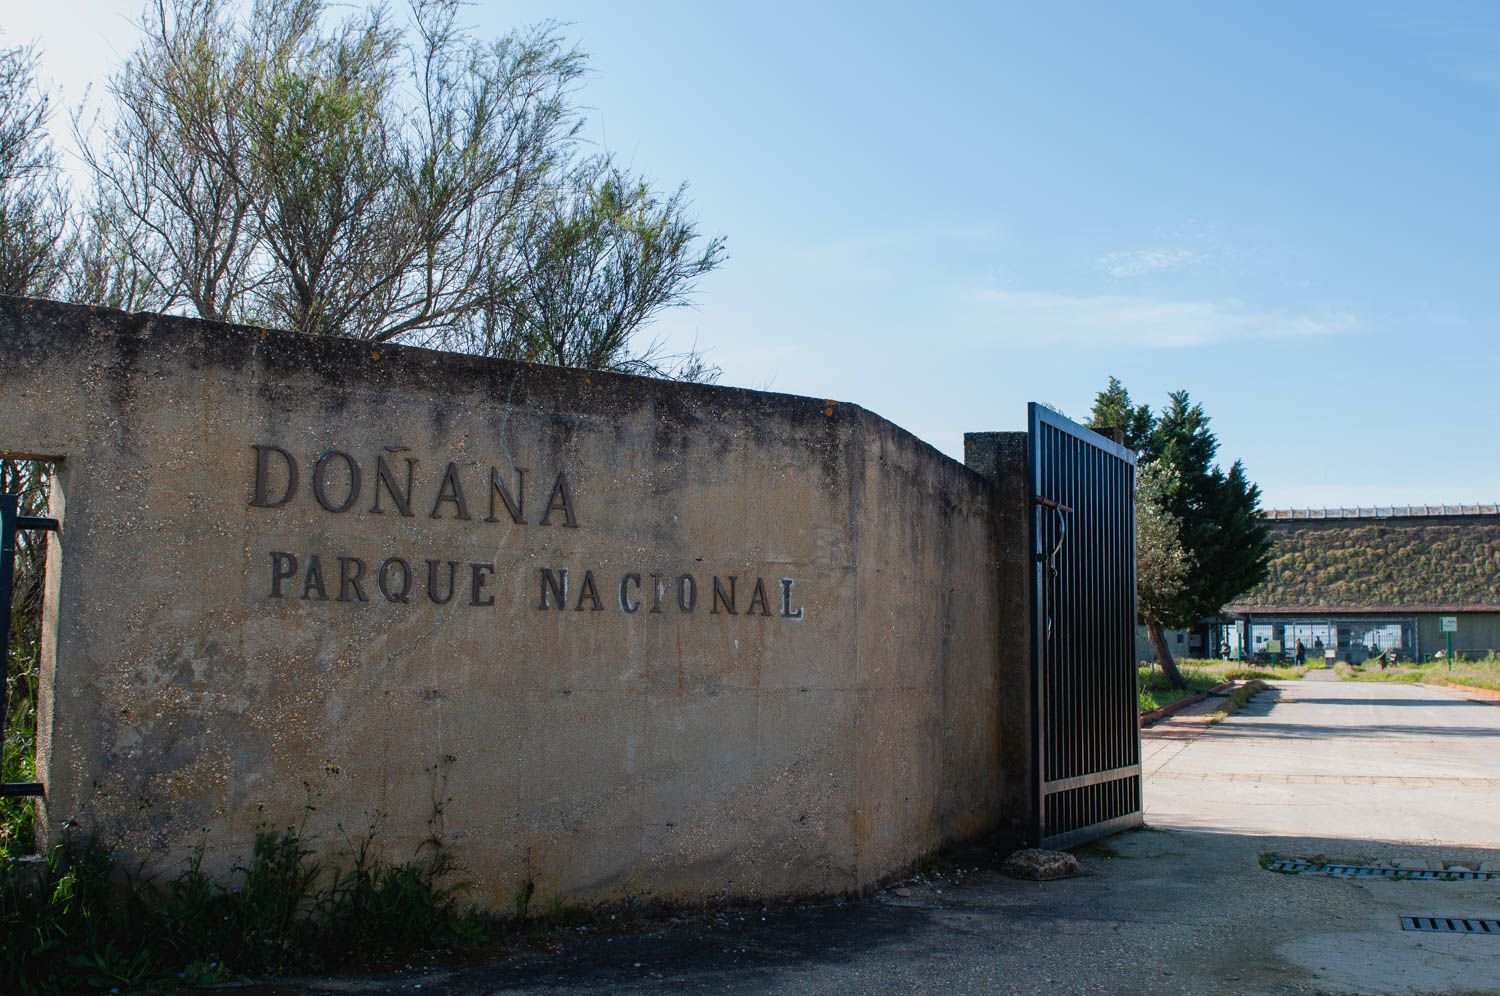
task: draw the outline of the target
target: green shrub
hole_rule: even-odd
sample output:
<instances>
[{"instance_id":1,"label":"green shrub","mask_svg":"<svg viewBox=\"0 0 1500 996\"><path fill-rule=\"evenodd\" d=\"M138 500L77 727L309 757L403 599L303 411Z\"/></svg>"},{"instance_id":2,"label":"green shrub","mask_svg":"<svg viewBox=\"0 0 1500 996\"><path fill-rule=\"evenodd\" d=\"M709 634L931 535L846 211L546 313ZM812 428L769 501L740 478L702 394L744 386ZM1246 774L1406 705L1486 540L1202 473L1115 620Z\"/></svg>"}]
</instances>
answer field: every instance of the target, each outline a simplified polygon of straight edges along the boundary
<instances>
[{"instance_id":1,"label":"green shrub","mask_svg":"<svg viewBox=\"0 0 1500 996\"><path fill-rule=\"evenodd\" d=\"M36 643L19 636L12 643L5 696L6 701L4 738L0 748L0 782L36 782L35 761L35 741L37 669L38 656ZM0 797L0 855L27 855L35 852L35 802L27 797Z\"/></svg>"},{"instance_id":2,"label":"green shrub","mask_svg":"<svg viewBox=\"0 0 1500 996\"><path fill-rule=\"evenodd\" d=\"M485 918L457 900L458 887L442 883L454 870L445 848L435 845L417 861L394 865L376 854L373 833L353 846L346 866L323 869L295 829L257 833L250 861L222 881L202 871L202 848L180 875L164 886L121 868L112 854L96 842L60 845L49 854L39 883L28 880L19 857L0 857L0 977L14 980L22 993L121 988L171 988L209 983L239 974L272 975L342 966L379 966L412 951L437 948L483 938Z\"/></svg>"},{"instance_id":3,"label":"green shrub","mask_svg":"<svg viewBox=\"0 0 1500 996\"><path fill-rule=\"evenodd\" d=\"M1172 688L1163 671L1153 665L1146 665L1138 668L1138 711L1142 713L1150 712L1176 701L1213 688L1227 680L1213 672L1193 667L1180 667L1181 672L1188 685L1185 689Z\"/></svg>"}]
</instances>

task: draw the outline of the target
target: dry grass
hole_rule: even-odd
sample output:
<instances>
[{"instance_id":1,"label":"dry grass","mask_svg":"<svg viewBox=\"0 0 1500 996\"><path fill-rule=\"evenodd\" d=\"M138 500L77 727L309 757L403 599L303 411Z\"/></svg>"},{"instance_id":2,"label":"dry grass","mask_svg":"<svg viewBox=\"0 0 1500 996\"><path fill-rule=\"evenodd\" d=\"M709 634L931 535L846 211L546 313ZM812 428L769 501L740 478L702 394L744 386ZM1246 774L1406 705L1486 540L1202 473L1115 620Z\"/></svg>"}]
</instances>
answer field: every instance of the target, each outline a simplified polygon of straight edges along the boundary
<instances>
[{"instance_id":1,"label":"dry grass","mask_svg":"<svg viewBox=\"0 0 1500 996\"><path fill-rule=\"evenodd\" d=\"M1235 688L1220 706L1211 715L1209 721L1210 725L1220 722L1240 709L1258 694L1270 688L1264 681L1256 679L1247 682Z\"/></svg>"},{"instance_id":2,"label":"dry grass","mask_svg":"<svg viewBox=\"0 0 1500 996\"><path fill-rule=\"evenodd\" d=\"M1339 665L1338 672L1343 679L1358 681L1422 683L1440 685L1454 683L1500 692L1500 657L1491 656L1478 661L1458 660L1450 666L1442 661L1383 668L1368 664L1361 666Z\"/></svg>"}]
</instances>

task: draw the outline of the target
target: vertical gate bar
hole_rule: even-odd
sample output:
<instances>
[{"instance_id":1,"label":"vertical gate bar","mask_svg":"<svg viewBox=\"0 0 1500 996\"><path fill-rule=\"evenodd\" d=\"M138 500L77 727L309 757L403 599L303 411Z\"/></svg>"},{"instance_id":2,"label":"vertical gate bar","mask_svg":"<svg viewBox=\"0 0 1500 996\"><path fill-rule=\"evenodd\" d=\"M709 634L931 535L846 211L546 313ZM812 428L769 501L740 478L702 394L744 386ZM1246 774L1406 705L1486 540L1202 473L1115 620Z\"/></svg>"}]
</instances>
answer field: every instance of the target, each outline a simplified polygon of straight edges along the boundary
<instances>
[{"instance_id":1,"label":"vertical gate bar","mask_svg":"<svg viewBox=\"0 0 1500 996\"><path fill-rule=\"evenodd\" d=\"M1038 405L1032 402L1028 412L1027 469L1031 493L1027 511L1031 524L1030 534L1032 563L1031 688L1032 720L1031 727L1032 765L1034 784L1031 793L1033 810L1030 821L1033 842L1039 847L1048 833L1045 806L1046 753L1045 748L1045 701L1044 680L1047 648L1046 629L1047 597L1045 571L1041 559L1043 548L1041 529L1046 518L1034 499L1041 496L1046 448L1045 427L1040 418Z\"/></svg>"},{"instance_id":2,"label":"vertical gate bar","mask_svg":"<svg viewBox=\"0 0 1500 996\"><path fill-rule=\"evenodd\" d=\"M1093 555L1095 574L1093 585L1094 593L1096 641L1094 664L1096 688L1100 701L1096 757L1095 762L1101 770L1110 770L1110 747L1112 740L1112 726L1110 714L1112 702L1109 690L1109 607L1107 601L1106 573L1108 532L1106 528L1109 512L1107 493L1108 456L1097 447L1094 452L1095 473L1093 523L1094 548ZM1104 819L1110 816L1109 796L1112 786L1106 785L1099 795Z\"/></svg>"},{"instance_id":3,"label":"vertical gate bar","mask_svg":"<svg viewBox=\"0 0 1500 996\"><path fill-rule=\"evenodd\" d=\"M1129 488L1124 466L1115 473L1115 487L1120 497L1117 506L1120 523L1113 546L1114 566L1112 576L1112 583L1123 606L1128 606L1120 615L1128 615L1129 626L1116 635L1117 652L1119 659L1118 667L1123 699L1126 686L1135 668L1135 616L1126 591L1125 550L1127 539L1124 531L1133 529L1133 489ZM1118 738L1121 767L1128 763L1128 737L1138 729L1138 707L1132 694L1129 720L1122 716ZM1122 807L1127 801L1122 796Z\"/></svg>"},{"instance_id":4,"label":"vertical gate bar","mask_svg":"<svg viewBox=\"0 0 1500 996\"><path fill-rule=\"evenodd\" d=\"M1094 622L1092 618L1091 589L1095 582L1089 575L1089 546L1094 540L1089 524L1093 510L1089 506L1089 479L1095 451L1080 439L1077 445L1077 488L1076 493L1079 524L1079 559L1076 572L1079 582L1077 624L1079 628L1079 653L1073 659L1074 674L1080 675L1072 710L1079 724L1079 765L1073 774L1083 774L1094 766L1094 704L1089 686L1089 661L1094 655ZM1077 797L1079 804L1076 821L1069 829L1076 829L1094 820L1094 788L1086 785Z\"/></svg>"},{"instance_id":5,"label":"vertical gate bar","mask_svg":"<svg viewBox=\"0 0 1500 996\"><path fill-rule=\"evenodd\" d=\"M1057 748L1056 736L1060 713L1058 674L1065 655L1066 622L1062 615L1065 604L1062 573L1053 573L1048 576L1053 592L1051 608L1052 627L1047 677L1049 701L1049 717L1048 738L1050 753L1049 778L1059 778L1061 766L1065 759ZM1054 457L1049 492L1063 501L1065 485L1063 476L1066 458L1063 450L1064 440L1054 432L1051 441ZM1060 572L1062 568L1062 560L1055 561Z\"/></svg>"},{"instance_id":6,"label":"vertical gate bar","mask_svg":"<svg viewBox=\"0 0 1500 996\"><path fill-rule=\"evenodd\" d=\"M1110 694L1110 644L1109 621L1110 616L1109 587L1105 582L1109 577L1109 526L1110 514L1109 489L1109 464L1102 450L1094 449L1094 625L1099 629L1094 644L1095 695L1100 705L1100 734L1098 738L1098 754L1094 762L1107 772L1111 768L1110 757L1115 740L1115 731L1109 720L1115 701ZM1109 814L1109 792L1103 792L1104 811Z\"/></svg>"},{"instance_id":7,"label":"vertical gate bar","mask_svg":"<svg viewBox=\"0 0 1500 996\"><path fill-rule=\"evenodd\" d=\"M1127 471L1129 467L1121 467L1115 473L1115 495L1118 523L1113 551L1114 562L1113 585L1115 596L1125 606L1120 613L1124 620L1121 631L1117 636L1119 698L1126 704L1118 736L1117 767L1131 763L1128 742L1139 734L1138 701L1135 690L1136 656L1136 618L1133 602L1127 589L1134 574L1134 560L1127 553L1130 536L1134 530L1134 494Z\"/></svg>"},{"instance_id":8,"label":"vertical gate bar","mask_svg":"<svg viewBox=\"0 0 1500 996\"><path fill-rule=\"evenodd\" d=\"M1103 598L1104 607L1101 613L1101 651L1100 664L1105 680L1103 719L1106 725L1107 750L1101 763L1107 768L1114 768L1117 723L1114 673L1115 656L1114 641L1116 628L1112 619L1117 612L1117 603L1113 600L1112 582L1113 561L1111 547L1115 534L1116 512L1113 499L1113 458L1105 458L1100 461L1100 511L1102 522L1099 537L1099 569L1098 582ZM1115 808L1112 792L1108 802L1108 815L1113 816Z\"/></svg>"},{"instance_id":9,"label":"vertical gate bar","mask_svg":"<svg viewBox=\"0 0 1500 996\"><path fill-rule=\"evenodd\" d=\"M1082 455L1085 471L1081 496L1084 542L1080 551L1082 581L1085 587L1085 595L1081 603L1085 612L1087 639L1087 651L1082 663L1085 676L1083 719L1087 728L1085 770L1103 770L1099 764L1098 749L1100 730L1097 706L1099 693L1096 678L1098 648L1095 557L1097 549L1095 526L1097 518L1097 503L1095 495L1097 452L1093 446L1084 446ZM1097 789L1086 792L1088 807L1085 818L1092 822L1097 820Z\"/></svg>"},{"instance_id":10,"label":"vertical gate bar","mask_svg":"<svg viewBox=\"0 0 1500 996\"><path fill-rule=\"evenodd\" d=\"M1061 693L1058 679L1061 663L1065 656L1066 622L1062 615L1065 605L1062 576L1062 560L1053 561L1058 570L1049 575L1053 596L1050 608L1052 627L1048 665L1049 724L1048 731L1049 753L1049 773L1051 778L1057 778L1065 759L1058 747L1057 734L1060 719ZM1051 442L1054 461L1050 477L1051 493L1062 496L1064 488L1063 478L1065 463L1064 440L1054 431ZM1061 523L1054 514L1053 519L1054 528L1060 527ZM1059 537L1057 533L1053 535L1054 543Z\"/></svg>"},{"instance_id":11,"label":"vertical gate bar","mask_svg":"<svg viewBox=\"0 0 1500 996\"><path fill-rule=\"evenodd\" d=\"M1099 556L1099 585L1101 593L1101 652L1100 665L1103 673L1104 701L1103 715L1106 725L1106 749L1101 763L1107 768L1114 768L1117 724L1115 713L1116 695L1114 638L1116 629L1113 619L1118 612L1118 605L1113 596L1112 583L1113 561L1111 547L1115 534L1116 514L1113 498L1113 456L1106 455L1101 461ZM1107 815L1112 817L1116 811L1112 786Z\"/></svg>"},{"instance_id":12,"label":"vertical gate bar","mask_svg":"<svg viewBox=\"0 0 1500 996\"><path fill-rule=\"evenodd\" d=\"M1125 593L1130 600L1131 642L1131 665L1127 675L1130 680L1130 700L1134 703L1140 695L1140 673L1136 666L1136 617L1139 606L1136 595L1136 467L1127 465L1124 470L1124 476L1130 486L1130 500L1131 528L1125 529L1125 555L1128 563L1127 586ZM1133 711L1131 718L1133 725L1130 741L1130 763L1140 763L1140 729ZM1137 774L1135 806L1140 809L1140 778Z\"/></svg>"},{"instance_id":13,"label":"vertical gate bar","mask_svg":"<svg viewBox=\"0 0 1500 996\"><path fill-rule=\"evenodd\" d=\"M1097 706L1100 694L1097 664L1098 642L1098 620L1096 564L1097 543L1096 528L1098 513L1095 489L1096 484L1097 452L1093 446L1084 446L1084 464L1086 471L1081 499L1086 507L1084 513L1086 542L1079 554L1083 562L1082 573L1086 591L1085 605L1088 640L1088 650L1084 665L1086 676L1085 721L1090 732L1087 742L1086 770L1103 770L1099 762L1100 727ZM1085 815L1091 820L1097 817L1098 789L1092 789L1086 794L1090 811Z\"/></svg>"},{"instance_id":14,"label":"vertical gate bar","mask_svg":"<svg viewBox=\"0 0 1500 996\"><path fill-rule=\"evenodd\" d=\"M1109 463L1103 450L1095 450L1094 463L1097 476L1094 486L1095 512L1094 516L1095 622L1100 628L1093 670L1097 675L1101 717L1099 766L1105 770L1113 768L1112 758L1115 745L1115 733L1108 719L1115 705L1110 678L1110 591L1106 581L1109 577L1109 525L1112 512L1109 496Z\"/></svg>"},{"instance_id":15,"label":"vertical gate bar","mask_svg":"<svg viewBox=\"0 0 1500 996\"><path fill-rule=\"evenodd\" d=\"M1109 655L1109 607L1107 599L1107 543L1109 536L1106 528L1110 512L1107 487L1108 457L1103 451L1095 449L1096 484L1094 489L1095 501L1094 526L1095 602L1096 649L1095 654L1096 685L1100 699L1099 748L1096 762L1103 771L1110 768L1110 750L1112 738ZM1101 799L1105 800L1105 815L1108 816L1108 792L1101 793Z\"/></svg>"},{"instance_id":16,"label":"vertical gate bar","mask_svg":"<svg viewBox=\"0 0 1500 996\"><path fill-rule=\"evenodd\" d=\"M1067 623L1066 655L1060 669L1066 683L1063 692L1067 707L1065 713L1066 728L1058 732L1066 739L1068 763L1063 776L1070 777L1081 773L1081 749L1078 720L1080 696L1077 665L1083 641L1078 627L1081 575L1078 553L1083 539L1077 526L1079 499L1079 473L1080 441L1069 434L1067 440L1069 455L1067 471L1069 505L1074 509L1073 540L1065 546Z\"/></svg>"},{"instance_id":17,"label":"vertical gate bar","mask_svg":"<svg viewBox=\"0 0 1500 996\"><path fill-rule=\"evenodd\" d=\"M1126 467L1119 475L1120 496L1122 521L1120 538L1116 550L1117 592L1127 607L1122 613L1128 620L1121 638L1124 663L1119 675L1124 690L1121 697L1129 703L1128 721L1122 729L1121 765L1131 764L1129 744L1139 735L1138 700L1136 689L1137 657L1136 626L1137 622L1133 597L1133 584L1135 565L1132 546L1134 527L1134 492L1133 481Z\"/></svg>"},{"instance_id":18,"label":"vertical gate bar","mask_svg":"<svg viewBox=\"0 0 1500 996\"><path fill-rule=\"evenodd\" d=\"M1131 705L1129 734L1125 744L1125 764L1133 764L1138 761L1139 727L1137 704L1138 700L1138 673L1135 628L1138 612L1136 597L1136 532L1137 524L1135 510L1136 478L1135 468L1127 465L1120 473L1125 495L1123 510L1126 520L1121 539L1121 588L1128 607L1129 628L1126 635L1128 665L1123 675L1128 687L1127 697Z\"/></svg>"},{"instance_id":19,"label":"vertical gate bar","mask_svg":"<svg viewBox=\"0 0 1500 996\"><path fill-rule=\"evenodd\" d=\"M1073 775L1083 774L1089 771L1090 727L1089 716L1087 663L1091 638L1088 625L1087 600L1088 575L1087 546L1089 539L1087 520L1087 464L1089 452L1087 444L1082 439L1074 439L1075 457L1074 499L1075 517L1078 521L1078 542L1074 544L1073 574L1074 580L1074 626L1078 636L1077 649L1071 662L1074 679L1073 716L1077 733L1074 737L1076 751ZM1087 817L1085 792L1079 794L1080 818Z\"/></svg>"},{"instance_id":20,"label":"vertical gate bar","mask_svg":"<svg viewBox=\"0 0 1500 996\"><path fill-rule=\"evenodd\" d=\"M1054 675L1054 689L1057 705L1054 728L1054 742L1059 748L1059 763L1054 773L1056 777L1068 777L1072 772L1072 757L1071 744L1061 737L1061 731L1068 725L1068 665L1072 656L1073 644L1071 628L1071 597L1072 571L1069 559L1073 543L1065 543L1061 553L1059 582L1060 596L1056 613L1058 624L1056 632L1057 652ZM1059 464L1059 479L1057 492L1059 500L1071 505L1072 440L1059 435L1059 442L1064 455Z\"/></svg>"},{"instance_id":21,"label":"vertical gate bar","mask_svg":"<svg viewBox=\"0 0 1500 996\"><path fill-rule=\"evenodd\" d=\"M1120 506L1119 476L1117 467L1110 466L1106 502L1109 510L1110 526L1106 540L1106 583L1112 610L1111 619L1118 619L1121 600L1118 551L1122 518ZM1109 667L1111 676L1109 698L1111 705L1111 737L1110 764L1113 769L1122 766L1122 729L1117 704L1122 697L1123 683L1120 672L1122 664L1119 628L1118 624L1111 624L1109 638Z\"/></svg>"},{"instance_id":22,"label":"vertical gate bar","mask_svg":"<svg viewBox=\"0 0 1500 996\"><path fill-rule=\"evenodd\" d=\"M1044 772L1048 779L1054 777L1058 759L1052 741L1055 724L1056 695L1053 685L1061 623L1057 616L1060 601L1056 578L1050 569L1045 569L1043 580L1047 595L1047 613L1049 627L1044 659L1044 669L1039 679L1043 684L1046 708L1043 729L1046 746L1046 765ZM1060 461L1058 436L1049 428L1043 428L1048 462L1045 483L1049 495L1057 494L1057 478ZM1055 542L1056 516L1049 513L1047 517L1047 554ZM1049 798L1046 805L1047 833L1053 833L1054 815Z\"/></svg>"}]
</instances>

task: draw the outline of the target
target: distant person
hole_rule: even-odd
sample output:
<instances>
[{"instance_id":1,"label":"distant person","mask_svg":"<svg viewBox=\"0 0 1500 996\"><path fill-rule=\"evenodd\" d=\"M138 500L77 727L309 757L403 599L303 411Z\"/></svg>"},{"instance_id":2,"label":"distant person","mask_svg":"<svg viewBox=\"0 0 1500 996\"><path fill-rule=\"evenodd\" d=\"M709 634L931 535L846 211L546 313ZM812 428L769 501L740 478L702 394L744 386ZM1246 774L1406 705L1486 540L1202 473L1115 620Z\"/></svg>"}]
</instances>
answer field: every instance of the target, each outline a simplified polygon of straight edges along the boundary
<instances>
[{"instance_id":1,"label":"distant person","mask_svg":"<svg viewBox=\"0 0 1500 996\"><path fill-rule=\"evenodd\" d=\"M1226 661L1230 659L1230 650L1227 641L1221 641L1219 648L1219 658Z\"/></svg>"},{"instance_id":2,"label":"distant person","mask_svg":"<svg viewBox=\"0 0 1500 996\"><path fill-rule=\"evenodd\" d=\"M1298 666L1304 666L1306 661L1306 649L1300 637L1295 643L1295 661Z\"/></svg>"}]
</instances>

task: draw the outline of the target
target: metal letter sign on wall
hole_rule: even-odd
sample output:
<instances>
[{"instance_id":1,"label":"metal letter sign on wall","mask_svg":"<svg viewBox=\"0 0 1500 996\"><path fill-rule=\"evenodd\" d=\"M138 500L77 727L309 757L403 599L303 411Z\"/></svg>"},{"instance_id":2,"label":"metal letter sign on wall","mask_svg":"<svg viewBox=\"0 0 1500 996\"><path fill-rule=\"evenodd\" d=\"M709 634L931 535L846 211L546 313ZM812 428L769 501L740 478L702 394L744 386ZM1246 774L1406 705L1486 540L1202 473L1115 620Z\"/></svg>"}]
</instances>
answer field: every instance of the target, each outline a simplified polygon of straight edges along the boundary
<instances>
[{"instance_id":1,"label":"metal letter sign on wall","mask_svg":"<svg viewBox=\"0 0 1500 996\"><path fill-rule=\"evenodd\" d=\"M1034 725L1037 798L1034 838L1041 847L1067 848L1141 823L1141 759L1137 694L1134 480L1137 459L1131 450L1034 402L1029 406L1029 467L1034 554L1033 607Z\"/></svg>"},{"instance_id":2,"label":"metal letter sign on wall","mask_svg":"<svg viewBox=\"0 0 1500 996\"><path fill-rule=\"evenodd\" d=\"M19 515L19 497L14 495L0 495L0 741L4 736L6 695L9 658L10 616L16 547L16 533L20 529L58 531L58 521L54 519ZM40 796L45 794L41 783L0 783L0 796Z\"/></svg>"}]
</instances>

